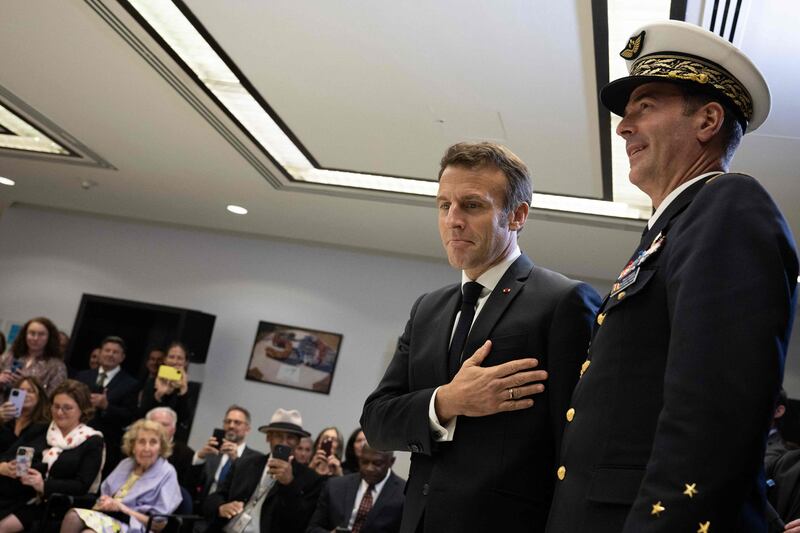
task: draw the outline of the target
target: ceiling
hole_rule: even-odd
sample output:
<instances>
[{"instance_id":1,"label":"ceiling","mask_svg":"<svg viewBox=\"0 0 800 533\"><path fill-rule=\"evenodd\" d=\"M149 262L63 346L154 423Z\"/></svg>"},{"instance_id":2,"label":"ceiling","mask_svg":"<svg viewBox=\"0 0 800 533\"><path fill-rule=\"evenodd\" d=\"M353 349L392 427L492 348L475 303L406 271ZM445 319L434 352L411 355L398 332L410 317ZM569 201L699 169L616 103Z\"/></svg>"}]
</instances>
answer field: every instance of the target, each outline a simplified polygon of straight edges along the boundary
<instances>
[{"instance_id":1,"label":"ceiling","mask_svg":"<svg viewBox=\"0 0 800 533\"><path fill-rule=\"evenodd\" d=\"M434 180L444 148L460 140L492 139L508 145L531 166L537 192L601 199L604 194L595 62L595 29L590 2L439 0L435 2L306 1L184 0L187 9L320 167ZM432 198L293 182L134 16L118 1L4 0L0 50L0 101L66 146L77 155L47 155L0 149L0 175L17 181L14 187L0 186L0 208L20 204L442 259ZM800 110L798 101L800 41L792 22L800 19L800 2L752 2L739 24L737 43L755 60L771 84L773 111L765 126L746 137L733 166L758 177L780 204L796 235L800 235ZM520 237L522 246L538 263L578 277L608 280L616 274L638 240L641 221L538 210ZM248 207L246 217L226 212L227 203Z\"/></svg>"}]
</instances>

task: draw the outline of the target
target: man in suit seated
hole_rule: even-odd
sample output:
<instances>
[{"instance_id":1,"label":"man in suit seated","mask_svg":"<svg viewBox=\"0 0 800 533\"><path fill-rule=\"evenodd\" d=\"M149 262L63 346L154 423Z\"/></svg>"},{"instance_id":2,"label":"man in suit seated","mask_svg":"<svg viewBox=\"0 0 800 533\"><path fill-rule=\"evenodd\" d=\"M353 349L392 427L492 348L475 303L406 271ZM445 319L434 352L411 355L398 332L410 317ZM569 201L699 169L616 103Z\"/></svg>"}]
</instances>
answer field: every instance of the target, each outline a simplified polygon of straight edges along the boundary
<instances>
[{"instance_id":1,"label":"man in suit seated","mask_svg":"<svg viewBox=\"0 0 800 533\"><path fill-rule=\"evenodd\" d=\"M88 425L102 432L106 443L106 458L103 473L104 478L114 469L121 459L121 441L124 430L135 418L139 382L120 367L126 356L126 344L122 338L115 336L108 336L100 343L99 366L95 369L89 369L79 372L76 379L88 386L91 392L91 402L96 411Z\"/></svg>"},{"instance_id":2,"label":"man in suit seated","mask_svg":"<svg viewBox=\"0 0 800 533\"><path fill-rule=\"evenodd\" d=\"M178 478L179 485L184 488L190 493L196 485L196 481L192 465L192 461L195 451L184 443L179 441L175 441L174 437L177 425L177 413L169 407L156 407L147 412L145 418L148 420L156 422L162 425L172 446L172 452L168 458L169 463L175 468Z\"/></svg>"},{"instance_id":3,"label":"man in suit seated","mask_svg":"<svg viewBox=\"0 0 800 533\"><path fill-rule=\"evenodd\" d=\"M395 460L393 453L376 450L365 444L359 462L360 472L329 479L322 492L315 511L306 533L327 533L339 527L353 533L397 533L400 528L404 499L404 491L405 481L390 470Z\"/></svg>"},{"instance_id":4,"label":"man in suit seated","mask_svg":"<svg viewBox=\"0 0 800 533\"><path fill-rule=\"evenodd\" d=\"M262 456L262 454L246 445L246 438L251 429L251 416L249 410L239 405L231 405L226 411L223 423L224 438L220 442L212 435L205 445L195 453L192 462L198 495L198 506L202 507L207 496L215 491L219 485L230 473L233 463L240 458L252 455Z\"/></svg>"},{"instance_id":5,"label":"man in suit seated","mask_svg":"<svg viewBox=\"0 0 800 533\"><path fill-rule=\"evenodd\" d=\"M298 410L285 410L279 408L273 415L269 424L260 427L259 431L266 433L266 439L270 449L270 455L244 457L234 463L230 475L220 483L218 490L206 499L204 510L210 522L207 532L232 531L254 533L260 532L303 533L313 513L324 482L323 478L305 466L293 461L292 452L301 437L310 435L302 427L302 419Z\"/></svg>"}]
</instances>

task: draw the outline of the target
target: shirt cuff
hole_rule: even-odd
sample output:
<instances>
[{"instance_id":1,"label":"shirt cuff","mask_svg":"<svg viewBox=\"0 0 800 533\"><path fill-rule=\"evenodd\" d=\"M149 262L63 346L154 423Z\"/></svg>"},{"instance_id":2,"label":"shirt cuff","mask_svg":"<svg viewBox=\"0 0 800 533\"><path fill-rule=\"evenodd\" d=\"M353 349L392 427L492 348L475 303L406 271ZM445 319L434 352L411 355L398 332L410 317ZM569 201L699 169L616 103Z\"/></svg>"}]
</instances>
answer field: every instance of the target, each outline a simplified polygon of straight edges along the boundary
<instances>
[{"instance_id":1,"label":"shirt cuff","mask_svg":"<svg viewBox=\"0 0 800 533\"><path fill-rule=\"evenodd\" d=\"M445 426L441 425L435 411L435 401L439 388L438 386L432 394L429 405L429 425L433 438L434 442L449 442L453 440L456 426L457 417L453 417Z\"/></svg>"},{"instance_id":2,"label":"shirt cuff","mask_svg":"<svg viewBox=\"0 0 800 533\"><path fill-rule=\"evenodd\" d=\"M191 463L193 466L198 465L205 464L206 460L205 458L201 458L199 457L197 452L196 451L192 458L192 463Z\"/></svg>"}]
</instances>

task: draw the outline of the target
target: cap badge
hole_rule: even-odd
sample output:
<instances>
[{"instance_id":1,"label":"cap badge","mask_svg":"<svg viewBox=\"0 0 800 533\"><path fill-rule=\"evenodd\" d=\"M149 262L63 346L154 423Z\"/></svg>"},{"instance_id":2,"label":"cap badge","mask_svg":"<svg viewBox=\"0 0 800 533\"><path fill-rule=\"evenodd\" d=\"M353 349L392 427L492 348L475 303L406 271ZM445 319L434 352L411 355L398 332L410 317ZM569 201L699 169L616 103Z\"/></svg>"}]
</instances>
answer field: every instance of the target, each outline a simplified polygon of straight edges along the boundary
<instances>
[{"instance_id":1,"label":"cap badge","mask_svg":"<svg viewBox=\"0 0 800 533\"><path fill-rule=\"evenodd\" d=\"M644 43L645 31L642 31L639 35L629 38L627 45L619 54L623 59L632 60L638 57L642 49Z\"/></svg>"}]
</instances>

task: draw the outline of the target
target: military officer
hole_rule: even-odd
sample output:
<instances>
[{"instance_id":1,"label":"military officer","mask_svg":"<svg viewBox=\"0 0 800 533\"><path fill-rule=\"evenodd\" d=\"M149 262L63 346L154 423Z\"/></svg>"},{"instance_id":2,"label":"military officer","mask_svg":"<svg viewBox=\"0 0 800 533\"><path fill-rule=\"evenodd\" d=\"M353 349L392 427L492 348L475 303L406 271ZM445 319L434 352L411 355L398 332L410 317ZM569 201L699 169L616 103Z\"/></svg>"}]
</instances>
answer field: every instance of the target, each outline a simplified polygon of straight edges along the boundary
<instances>
[{"instance_id":1,"label":"military officer","mask_svg":"<svg viewBox=\"0 0 800 533\"><path fill-rule=\"evenodd\" d=\"M547 530L551 533L583 531L618 533L749 533L766 531L763 455L774 403L780 385L796 297L798 258L786 221L764 188L753 177L727 171L743 133L757 129L769 115L770 97L767 83L752 62L730 43L694 25L671 21L650 24L634 32L622 53L630 75L606 85L599 96L606 107L623 118L616 132L625 139L630 166L630 180L651 198L654 210L638 248L624 266L598 313L592 343L568 410L554 497Z\"/></svg>"}]
</instances>

